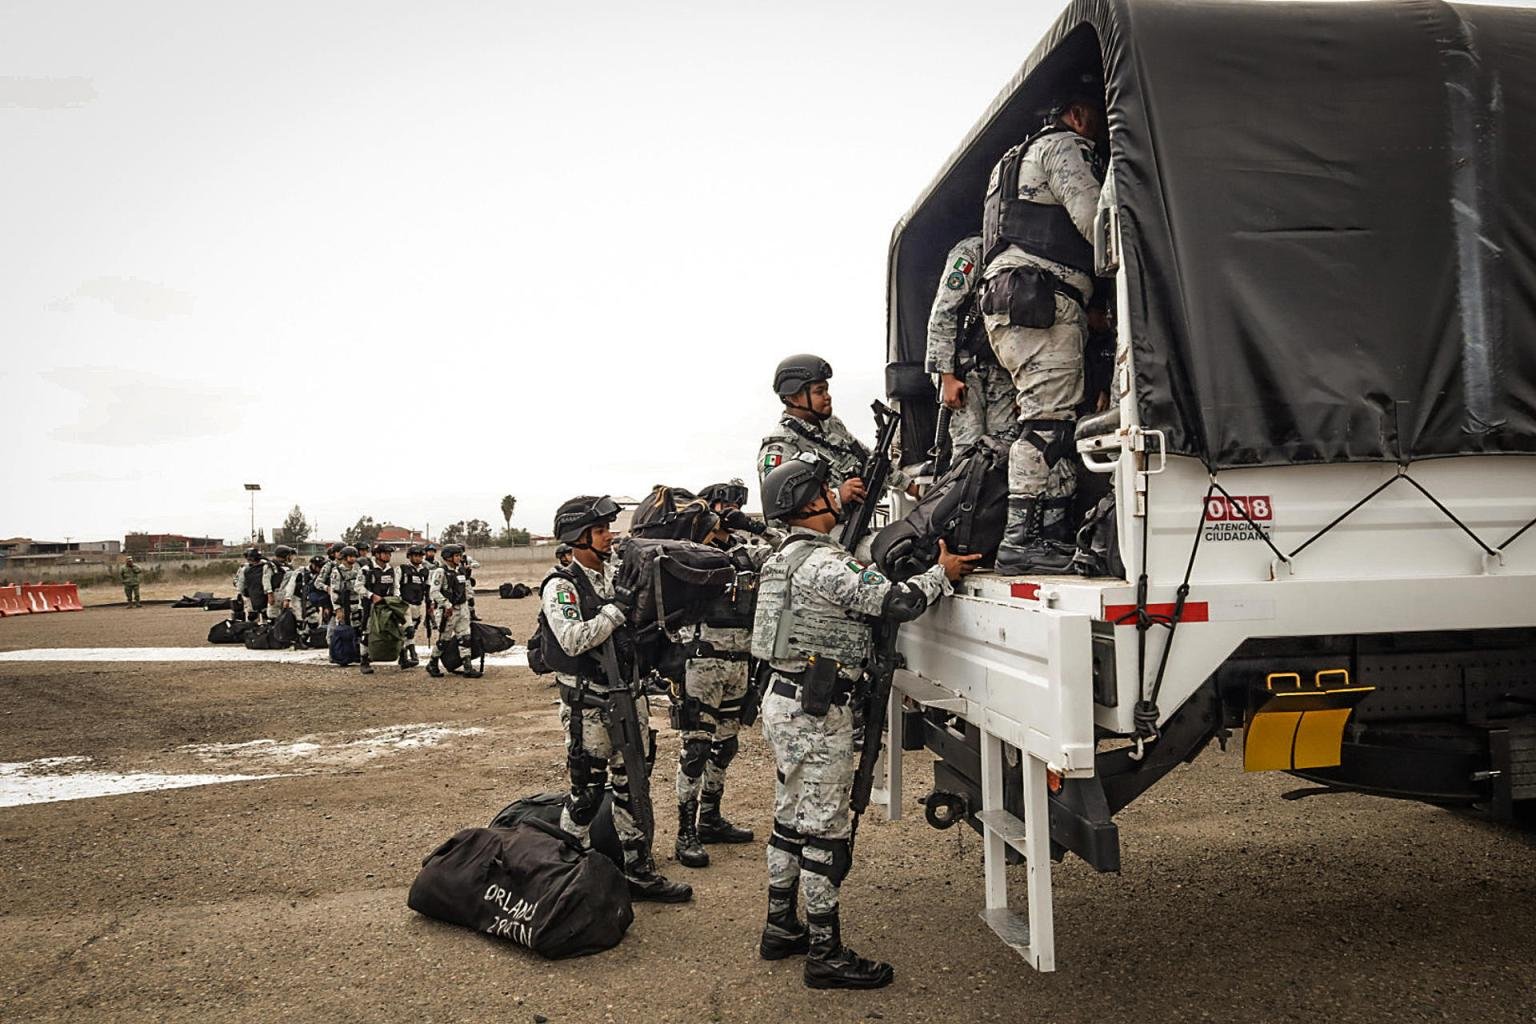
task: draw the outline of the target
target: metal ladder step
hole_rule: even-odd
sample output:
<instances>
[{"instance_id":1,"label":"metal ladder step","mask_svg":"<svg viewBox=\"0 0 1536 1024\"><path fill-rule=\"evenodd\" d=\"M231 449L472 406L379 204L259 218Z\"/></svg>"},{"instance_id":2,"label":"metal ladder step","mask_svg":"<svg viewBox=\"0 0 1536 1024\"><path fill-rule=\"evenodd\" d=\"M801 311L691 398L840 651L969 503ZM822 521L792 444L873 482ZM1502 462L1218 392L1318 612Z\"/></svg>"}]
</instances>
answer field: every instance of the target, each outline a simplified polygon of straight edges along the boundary
<instances>
[{"instance_id":1,"label":"metal ladder step","mask_svg":"<svg viewBox=\"0 0 1536 1024\"><path fill-rule=\"evenodd\" d=\"M994 809L980 811L976 817L987 829L995 833L1012 847L1022 852L1026 834L1026 826L1024 821L1006 810Z\"/></svg>"},{"instance_id":2,"label":"metal ladder step","mask_svg":"<svg viewBox=\"0 0 1536 1024\"><path fill-rule=\"evenodd\" d=\"M1030 949L1030 931L1027 917L1004 907L982 910L979 915L999 938L1021 955L1029 959L1033 959Z\"/></svg>"}]
</instances>

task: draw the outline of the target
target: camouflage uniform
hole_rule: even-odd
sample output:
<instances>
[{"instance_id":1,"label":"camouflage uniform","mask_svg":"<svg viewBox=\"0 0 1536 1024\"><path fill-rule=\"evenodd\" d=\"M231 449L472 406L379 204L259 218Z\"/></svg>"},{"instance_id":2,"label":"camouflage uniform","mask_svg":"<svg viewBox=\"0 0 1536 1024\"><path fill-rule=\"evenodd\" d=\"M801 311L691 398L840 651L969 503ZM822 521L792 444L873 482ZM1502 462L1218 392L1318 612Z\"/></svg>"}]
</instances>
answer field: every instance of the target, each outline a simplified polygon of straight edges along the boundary
<instances>
[{"instance_id":1,"label":"camouflage uniform","mask_svg":"<svg viewBox=\"0 0 1536 1024\"><path fill-rule=\"evenodd\" d=\"M957 344L963 319L974 302L981 278L982 238L978 235L962 239L949 252L931 310L927 330L926 370L937 377L946 373L957 374ZM952 412L950 427L952 449L957 452L986 435L1006 438L1015 428L1017 421L1012 380L988 351L979 355L961 378L967 389L964 404Z\"/></svg>"},{"instance_id":2,"label":"camouflage uniform","mask_svg":"<svg viewBox=\"0 0 1536 1024\"><path fill-rule=\"evenodd\" d=\"M429 600L435 609L445 609L452 604L453 610L446 620L439 623L440 631L434 642L433 651L434 660L439 657L443 649L453 643L458 645L461 655L467 663L469 656L469 640L471 632L471 623L468 595L467 571L461 566L456 568L444 562L436 565L429 577ZM462 600L451 600L451 592L457 592L461 587L464 591Z\"/></svg>"},{"instance_id":3,"label":"camouflage uniform","mask_svg":"<svg viewBox=\"0 0 1536 1024\"><path fill-rule=\"evenodd\" d=\"M338 559L329 577L328 592L332 601L334 621L348 623L361 632L366 626L366 594L362 575L363 569L359 561L348 567Z\"/></svg>"},{"instance_id":4,"label":"camouflage uniform","mask_svg":"<svg viewBox=\"0 0 1536 1024\"><path fill-rule=\"evenodd\" d=\"M309 603L308 596L309 590L317 586L317 574L305 566L296 570L291 570L285 575L279 596L280 607L290 608L300 624L318 625L321 618L321 605Z\"/></svg>"},{"instance_id":5,"label":"camouflage uniform","mask_svg":"<svg viewBox=\"0 0 1536 1024\"><path fill-rule=\"evenodd\" d=\"M119 575L124 589L125 599L129 607L141 607L140 590L140 582L141 570L135 563L127 562L119 569Z\"/></svg>"},{"instance_id":6,"label":"camouflage uniform","mask_svg":"<svg viewBox=\"0 0 1536 1024\"><path fill-rule=\"evenodd\" d=\"M757 463L760 488L764 478L776 467L804 452L811 452L827 462L830 467L828 482L834 488L840 487L847 479L860 476L869 457L869 449L856 439L838 417L833 415L820 422L800 420L786 412L775 429L762 440ZM890 489L905 490L911 481L905 474L893 467L888 479ZM876 501L882 496L870 496Z\"/></svg>"},{"instance_id":7,"label":"camouflage uniform","mask_svg":"<svg viewBox=\"0 0 1536 1024\"><path fill-rule=\"evenodd\" d=\"M408 622L406 629L406 640L413 643L421 624L428 613L428 604L427 597L433 568L424 560L419 566L412 565L408 559L398 567L400 582L400 596L407 602Z\"/></svg>"},{"instance_id":8,"label":"camouflage uniform","mask_svg":"<svg viewBox=\"0 0 1536 1024\"><path fill-rule=\"evenodd\" d=\"M694 639L705 641L719 653L734 655L730 658L690 658L686 663L684 693L700 702L699 728L682 731L677 780L677 794L680 805L696 801L718 813L724 790L726 770L738 751L741 712L750 682L747 660L751 639L750 628L718 628L701 625L677 638L684 643ZM753 537L732 535L732 548L745 554L759 570L773 550Z\"/></svg>"},{"instance_id":9,"label":"camouflage uniform","mask_svg":"<svg viewBox=\"0 0 1536 1024\"><path fill-rule=\"evenodd\" d=\"M988 313L985 318L989 340L1004 370L1010 374L1016 390L1019 420L1072 420L1083 393L1083 353L1087 337L1086 312L1077 302L1058 292L1055 296L1055 325L1042 329L1010 325L1007 313ZM1083 238L1090 239L1101 187L1093 142L1070 131L1061 131L1036 140L1022 158L1018 179L1020 197L1035 204L1063 206ZM1075 459L1063 456L1052 465L1026 432L1010 447L1009 494L1044 499L1046 529L1051 530L1057 519L1063 520L1076 486ZM984 279L987 284L1009 269L1027 266L1045 270L1087 298L1092 295L1093 281L1089 274L1010 245L985 267ZM1002 161L993 168L988 191L996 189Z\"/></svg>"},{"instance_id":10,"label":"camouflage uniform","mask_svg":"<svg viewBox=\"0 0 1536 1024\"><path fill-rule=\"evenodd\" d=\"M854 771L853 714L846 697L819 718L802 711L797 675L807 667L806 654L837 658L840 678L850 691L862 674L871 651L871 629L866 618L883 615L888 595L897 586L917 591L928 606L953 589L938 565L904 583L892 583L874 568L864 566L827 536L796 527L789 537L804 536L809 540L787 541L763 566L753 649L764 650L764 631L774 632L765 601L774 571L790 571L786 599L795 612L794 646L788 658L771 660L771 684L762 706L763 733L773 749L777 770L773 832L767 852L771 913L793 910L796 889L802 879L813 944L819 927L835 930L841 880L851 866L849 801ZM815 545L809 553L795 549Z\"/></svg>"},{"instance_id":11,"label":"camouflage uniform","mask_svg":"<svg viewBox=\"0 0 1536 1024\"><path fill-rule=\"evenodd\" d=\"M579 743L573 727L576 710L562 698L560 714L566 737L567 756L572 786L561 815L561 828L577 837L585 847L590 845L590 823L597 813L605 787L613 792L613 821L624 852L626 875L650 861L645 835L633 817L627 770L620 751L614 748L610 738L608 712L601 708L583 707L580 712ZM571 657L598 650L625 622L624 612L615 604L603 603L592 618L582 619L580 597L576 585L561 575L552 575L542 589L541 607L553 639ZM612 602L618 569L615 559L605 563L599 572L590 570L573 560L568 570L584 573L600 601ZM594 693L605 693L609 690L607 678L582 678L564 673L555 674L564 695L571 690L583 688ZM643 695L635 699L641 730L649 730L649 701Z\"/></svg>"}]
</instances>

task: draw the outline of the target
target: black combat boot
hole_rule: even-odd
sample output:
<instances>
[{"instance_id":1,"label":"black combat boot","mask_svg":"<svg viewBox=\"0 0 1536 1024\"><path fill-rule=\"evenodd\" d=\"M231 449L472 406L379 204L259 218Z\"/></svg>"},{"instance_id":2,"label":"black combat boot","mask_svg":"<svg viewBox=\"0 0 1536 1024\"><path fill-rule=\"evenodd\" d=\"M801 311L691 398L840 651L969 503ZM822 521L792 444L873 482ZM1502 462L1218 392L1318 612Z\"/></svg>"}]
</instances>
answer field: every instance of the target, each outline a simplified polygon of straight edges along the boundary
<instances>
[{"instance_id":1,"label":"black combat boot","mask_svg":"<svg viewBox=\"0 0 1536 1024\"><path fill-rule=\"evenodd\" d=\"M672 882L656 871L652 859L647 857L626 868L626 878L632 900L677 903L691 901L693 894L690 885Z\"/></svg>"},{"instance_id":2,"label":"black combat boot","mask_svg":"<svg viewBox=\"0 0 1536 1024\"><path fill-rule=\"evenodd\" d=\"M678 862L684 866L692 868L702 868L708 866L710 862L709 854L701 844L696 825L699 808L697 801L679 802L678 808L679 818L675 848L675 855Z\"/></svg>"},{"instance_id":3,"label":"black combat boot","mask_svg":"<svg viewBox=\"0 0 1536 1024\"><path fill-rule=\"evenodd\" d=\"M465 679L477 679L482 677L483 672L474 666L471 660L471 655L467 648L461 647L461 673Z\"/></svg>"},{"instance_id":4,"label":"black combat boot","mask_svg":"<svg viewBox=\"0 0 1536 1024\"><path fill-rule=\"evenodd\" d=\"M723 796L723 791L715 793L705 793L701 795L697 832L699 842L706 844L742 844L752 842L755 834L750 830L739 828L723 817L720 811L720 803Z\"/></svg>"},{"instance_id":5,"label":"black combat boot","mask_svg":"<svg viewBox=\"0 0 1536 1024\"><path fill-rule=\"evenodd\" d=\"M1046 539L1041 532L1041 519L1042 509L1038 498L1010 496L1008 500L1008 514L1004 537L996 557L995 571L1002 575L1047 575L1069 573L1076 546Z\"/></svg>"},{"instance_id":6,"label":"black combat boot","mask_svg":"<svg viewBox=\"0 0 1536 1024\"><path fill-rule=\"evenodd\" d=\"M795 955L803 955L808 951L809 935L805 924L799 920L797 910L798 880L787 886L781 887L770 885L768 897L768 917L761 936L759 951L761 958L767 960L779 960Z\"/></svg>"},{"instance_id":7,"label":"black combat boot","mask_svg":"<svg viewBox=\"0 0 1536 1024\"><path fill-rule=\"evenodd\" d=\"M360 654L360 672L363 674L373 674L374 672L369 655L365 652Z\"/></svg>"},{"instance_id":8,"label":"black combat boot","mask_svg":"<svg viewBox=\"0 0 1536 1024\"><path fill-rule=\"evenodd\" d=\"M440 660L438 655L434 653L429 660L426 671L430 677L437 678L443 678L445 674L440 666Z\"/></svg>"},{"instance_id":9,"label":"black combat boot","mask_svg":"<svg viewBox=\"0 0 1536 1024\"><path fill-rule=\"evenodd\" d=\"M887 986L894 978L894 969L890 964L866 959L841 943L838 912L834 910L824 915L808 914L809 945L803 975L805 986L816 989L872 989Z\"/></svg>"},{"instance_id":10,"label":"black combat boot","mask_svg":"<svg viewBox=\"0 0 1536 1024\"><path fill-rule=\"evenodd\" d=\"M400 654L397 660L397 665L402 671L413 667L413 662L411 661L408 653L410 649L409 647L402 647Z\"/></svg>"},{"instance_id":11,"label":"black combat boot","mask_svg":"<svg viewBox=\"0 0 1536 1024\"><path fill-rule=\"evenodd\" d=\"M408 662L407 667L417 667L420 663L419 654L415 645L408 642L403 649L403 653L407 656Z\"/></svg>"}]
</instances>

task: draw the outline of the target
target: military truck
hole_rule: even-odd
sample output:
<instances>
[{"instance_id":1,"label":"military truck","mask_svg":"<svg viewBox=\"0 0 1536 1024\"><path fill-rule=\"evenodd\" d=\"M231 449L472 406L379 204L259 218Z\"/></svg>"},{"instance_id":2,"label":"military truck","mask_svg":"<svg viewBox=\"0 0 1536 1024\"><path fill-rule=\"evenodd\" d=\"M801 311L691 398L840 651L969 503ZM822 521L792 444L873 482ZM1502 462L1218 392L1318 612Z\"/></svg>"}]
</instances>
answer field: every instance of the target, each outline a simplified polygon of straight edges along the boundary
<instances>
[{"instance_id":1,"label":"military truck","mask_svg":"<svg viewBox=\"0 0 1536 1024\"><path fill-rule=\"evenodd\" d=\"M1115 312L1113 406L1077 423L1081 475L1104 480L1114 495L1122 578L976 576L901 635L886 783L892 814L901 811L901 751L925 748L937 755L926 817L939 828L966 820L984 836L985 919L1038 970L1054 970L1051 858L1074 854L1101 871L1119 870L1118 811L1212 741L1240 737L1248 770L1290 772L1317 785L1478 809L1504 821L1531 820L1536 794L1536 175L1536 11L1411 0L1387 3L1254 3L1229 0L1075 0L895 228L889 252L888 393L904 414L902 461L918 463L930 447L937 403L923 364L926 319L948 247L979 228L989 169L1038 126L1056 94L1087 79L1104 83L1109 125L1107 177L1093 234L1100 288ZM1027 917L1009 909L1005 870L1010 859L1027 865Z\"/></svg>"}]
</instances>

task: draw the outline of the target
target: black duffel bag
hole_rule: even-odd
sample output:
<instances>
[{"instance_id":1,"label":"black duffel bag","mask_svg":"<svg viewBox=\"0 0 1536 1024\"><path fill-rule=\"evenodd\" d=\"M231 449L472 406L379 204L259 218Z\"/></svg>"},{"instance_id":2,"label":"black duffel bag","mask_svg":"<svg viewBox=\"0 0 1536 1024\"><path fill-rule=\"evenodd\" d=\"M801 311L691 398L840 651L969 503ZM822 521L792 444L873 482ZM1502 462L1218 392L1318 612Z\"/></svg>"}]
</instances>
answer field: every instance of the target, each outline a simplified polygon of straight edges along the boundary
<instances>
[{"instance_id":1,"label":"black duffel bag","mask_svg":"<svg viewBox=\"0 0 1536 1024\"><path fill-rule=\"evenodd\" d=\"M510 627L489 624L478 619L471 623L469 641L471 661L478 661L477 669L483 673L486 655L503 652L512 648L516 644ZM444 668L451 672L459 670L464 664L457 643L443 645L440 659Z\"/></svg>"},{"instance_id":2,"label":"black duffel bag","mask_svg":"<svg viewBox=\"0 0 1536 1024\"><path fill-rule=\"evenodd\" d=\"M738 570L729 555L719 548L680 540L629 537L620 542L617 552L622 561L618 584L634 592L634 605L630 615L630 623L642 632L660 626L670 630L703 622L735 584Z\"/></svg>"},{"instance_id":3,"label":"black duffel bag","mask_svg":"<svg viewBox=\"0 0 1536 1024\"><path fill-rule=\"evenodd\" d=\"M423 915L509 940L551 959L596 953L617 946L634 918L625 876L608 858L582 850L575 838L548 823L529 816L510 828L471 828L458 832L427 857L408 894L408 907Z\"/></svg>"},{"instance_id":4,"label":"black duffel bag","mask_svg":"<svg viewBox=\"0 0 1536 1024\"><path fill-rule=\"evenodd\" d=\"M516 800L499 811L488 824L493 828L509 828L529 818L535 819L558 827L567 795L564 791L539 793ZM605 789L597 812L589 826L590 845L593 850L604 855L619 868L623 868L623 851L612 817L612 789Z\"/></svg>"},{"instance_id":5,"label":"black duffel bag","mask_svg":"<svg viewBox=\"0 0 1536 1024\"><path fill-rule=\"evenodd\" d=\"M244 642L248 633L257 627L259 622L243 620L222 620L211 627L208 636L208 642L216 644L239 644Z\"/></svg>"},{"instance_id":6,"label":"black duffel bag","mask_svg":"<svg viewBox=\"0 0 1536 1024\"><path fill-rule=\"evenodd\" d=\"M980 567L990 567L1003 537L1007 516L1009 446L987 435L956 456L955 464L926 491L909 515L882 528L871 541L871 555L889 578L906 580L937 563L939 541L942 537L952 554L981 554Z\"/></svg>"}]
</instances>

